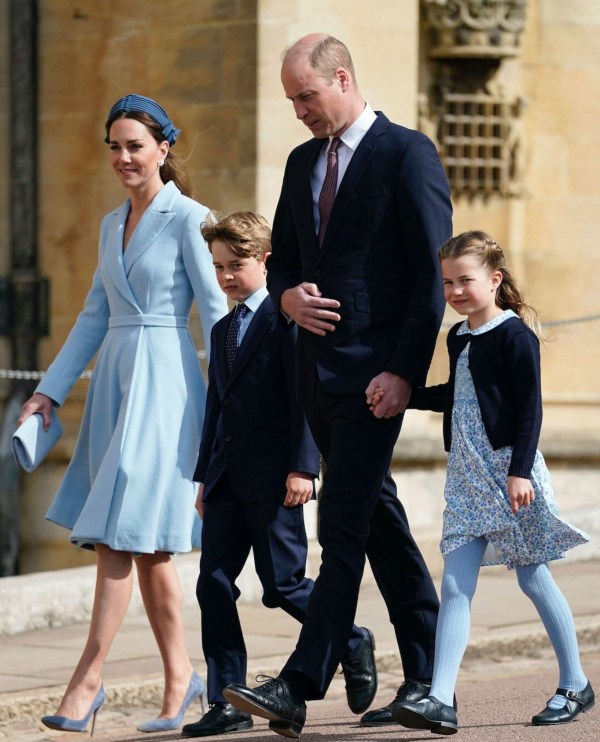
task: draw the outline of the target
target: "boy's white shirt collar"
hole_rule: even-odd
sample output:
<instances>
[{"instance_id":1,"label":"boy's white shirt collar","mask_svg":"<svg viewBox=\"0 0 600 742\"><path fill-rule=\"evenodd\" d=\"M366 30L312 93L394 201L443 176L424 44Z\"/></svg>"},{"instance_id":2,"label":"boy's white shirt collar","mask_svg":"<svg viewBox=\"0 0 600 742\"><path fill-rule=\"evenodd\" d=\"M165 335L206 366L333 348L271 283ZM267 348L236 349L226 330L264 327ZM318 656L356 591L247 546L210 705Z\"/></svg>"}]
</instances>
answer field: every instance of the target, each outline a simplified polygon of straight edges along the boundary
<instances>
[{"instance_id":1,"label":"boy's white shirt collar","mask_svg":"<svg viewBox=\"0 0 600 742\"><path fill-rule=\"evenodd\" d=\"M246 299L242 302L237 303L244 303L248 308L252 312L256 312L267 296L268 292L266 285L257 290Z\"/></svg>"}]
</instances>

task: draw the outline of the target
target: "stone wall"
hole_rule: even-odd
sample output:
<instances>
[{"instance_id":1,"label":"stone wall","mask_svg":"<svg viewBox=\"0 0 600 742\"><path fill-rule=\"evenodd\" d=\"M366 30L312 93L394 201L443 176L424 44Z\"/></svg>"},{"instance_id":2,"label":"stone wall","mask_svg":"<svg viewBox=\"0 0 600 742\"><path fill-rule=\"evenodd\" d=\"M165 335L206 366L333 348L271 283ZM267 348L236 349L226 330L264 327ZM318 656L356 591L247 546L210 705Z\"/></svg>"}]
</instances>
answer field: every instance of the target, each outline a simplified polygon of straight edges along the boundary
<instances>
[{"instance_id":1,"label":"stone wall","mask_svg":"<svg viewBox=\"0 0 600 742\"><path fill-rule=\"evenodd\" d=\"M97 235L101 217L127 197L108 165L103 126L110 107L120 96L133 92L158 99L182 131L175 151L186 160L198 200L217 210L255 207L256 151L256 2L245 0L183 0L152 4L141 0L111 0L76 2L69 0L39 0L40 76L40 238L41 272L51 280L51 334L41 345L42 368L48 365L64 341L86 296L97 260ZM38 473L23 478L24 494L22 571L31 571L89 562L90 557L65 544L66 531L42 520L75 442L87 381L78 382L60 415L66 432L60 444ZM200 348L204 345L197 317L191 327Z\"/></svg>"},{"instance_id":2,"label":"stone wall","mask_svg":"<svg viewBox=\"0 0 600 742\"><path fill-rule=\"evenodd\" d=\"M596 244L600 223L600 129L597 124L600 113L600 5L596 3L538 0L532 3L523 61L523 86L525 97L532 100L525 131L528 144L526 210L523 228L522 255L532 296L544 319L563 319L600 314L600 294L595 280L600 270L600 253ZM545 393L548 401L590 403L599 404L598 369L600 338L600 321L558 327L554 332L558 341L549 344L545 351Z\"/></svg>"},{"instance_id":3,"label":"stone wall","mask_svg":"<svg viewBox=\"0 0 600 742\"><path fill-rule=\"evenodd\" d=\"M256 208L272 219L287 153L310 134L295 117L279 81L280 51L307 32L327 30L348 43L355 61L359 86L371 104L397 122L416 127L420 76L418 0L377 0L371 4L310 0L173 0L160 4L131 0L40 0L40 238L41 272L52 280L51 336L42 342L43 366L49 362L63 342L85 297L96 262L97 233L100 217L125 197L107 163L102 124L113 101L125 93L136 92L158 98L183 131L176 150L186 157L199 200L216 209ZM600 179L598 171L598 79L600 75L600 6L583 0L530 0L520 56L504 64L495 82L527 100L520 131L524 145L524 188L521 196L455 199L455 232L483 227L504 244L517 274L544 320L562 320L600 313L595 279L600 258L594 242L600 223ZM543 349L545 420L542 448L554 461L597 461L600 439L597 375L600 322L565 324L550 330L555 339ZM72 449L87 384L81 381L61 413L66 433L50 460L32 476L24 477L23 571L77 564L88 558L66 545L65 532L42 520ZM409 415L397 454L399 465L421 461L426 475L431 461L442 462L440 417L423 413ZM7 152L0 152L0 270L8 269L7 194ZM0 0L0 124L5 123L7 110L7 23L7 0ZM429 379L433 382L446 378L447 362L442 333ZM196 321L193 332L202 344ZM447 321L459 319L449 311ZM5 341L0 338L0 360Z\"/></svg>"},{"instance_id":4,"label":"stone wall","mask_svg":"<svg viewBox=\"0 0 600 742\"><path fill-rule=\"evenodd\" d=\"M97 226L102 215L125 197L106 163L103 123L111 102L125 93L136 92L158 98L183 132L176 151L189 155L189 167L199 200L216 209L257 208L272 220L287 152L310 134L295 118L279 81L279 52L305 33L326 28L347 42L353 52L362 90L374 107L383 108L391 118L415 125L418 4L415 0L400 10L396 3L381 3L381 11L372 17L364 7L311 1L290 3L230 1L170 2L168 9L139 1L90 3L40 0L41 73L40 123L41 139L41 239L42 271L52 281L51 336L41 346L45 366L61 346L85 297L96 261ZM78 383L61 413L66 435L43 468L25 480L23 571L55 568L66 562L70 565L88 561L90 556L65 547L65 532L42 519L74 443L87 382ZM374 38L382 55L372 56ZM398 33L406 41L397 44Z\"/></svg>"},{"instance_id":5,"label":"stone wall","mask_svg":"<svg viewBox=\"0 0 600 742\"><path fill-rule=\"evenodd\" d=\"M291 103L286 100L280 80L280 55L284 49L306 34L314 32L328 32L346 43L353 57L358 84L363 94L375 110L383 110L390 119L412 127L416 125L417 88L418 0L405 0L401 3L380 0L374 4L344 2L340 0L325 2L318 0L260 0L259 5L257 87L257 207L271 220L280 190L284 164L288 154L293 147L310 138L310 133L304 124L296 120Z\"/></svg>"},{"instance_id":6,"label":"stone wall","mask_svg":"<svg viewBox=\"0 0 600 742\"><path fill-rule=\"evenodd\" d=\"M563 423L576 430L592 408L597 416L600 400L597 379L600 320L562 324L563 321L600 314L600 301L595 279L600 269L600 254L595 244L600 222L600 170L599 159L600 131L597 125L600 102L597 94L600 84L600 5L586 2L566 3L562 0L529 0L521 53L516 59L506 62L495 84L525 99L520 135L524 146L524 185L522 196L500 199L456 199L455 231L480 227L491 232L506 249L530 302L539 310L542 322L562 322L545 330L551 341L542 349L545 404L569 408Z\"/></svg>"},{"instance_id":7,"label":"stone wall","mask_svg":"<svg viewBox=\"0 0 600 742\"><path fill-rule=\"evenodd\" d=\"M600 340L600 299L594 280L600 268L600 255L594 242L600 227L600 182L598 117L600 76L600 5L586 2L566 3L562 0L529 0L519 56L504 60L492 83L495 89L525 100L518 131L522 144L523 186L521 195L502 197L461 196L454 199L454 232L481 228L493 234L503 247L529 302L538 309L547 341L542 347L542 372L544 415L541 448L550 460L562 462L598 462L600 455L600 394L597 383ZM447 379L445 334L441 333L430 377L432 383ZM417 438L424 442L422 448L427 453L431 434L439 428L434 416L414 422ZM460 319L451 309L445 312L448 325ZM572 321L587 317L595 317L589 321Z\"/></svg>"},{"instance_id":8,"label":"stone wall","mask_svg":"<svg viewBox=\"0 0 600 742\"><path fill-rule=\"evenodd\" d=\"M52 279L52 335L44 345L44 360L49 361L61 345L88 290L97 255L97 236L100 217L126 197L107 163L103 125L111 105L122 95L134 92L154 97L163 105L183 132L175 151L186 159L197 199L214 209L224 209L233 204L254 207L256 116L256 25L255 2L219 1L149 3L139 0L74 3L70 0L40 0L40 127L41 147L40 178L42 270Z\"/></svg>"}]
</instances>

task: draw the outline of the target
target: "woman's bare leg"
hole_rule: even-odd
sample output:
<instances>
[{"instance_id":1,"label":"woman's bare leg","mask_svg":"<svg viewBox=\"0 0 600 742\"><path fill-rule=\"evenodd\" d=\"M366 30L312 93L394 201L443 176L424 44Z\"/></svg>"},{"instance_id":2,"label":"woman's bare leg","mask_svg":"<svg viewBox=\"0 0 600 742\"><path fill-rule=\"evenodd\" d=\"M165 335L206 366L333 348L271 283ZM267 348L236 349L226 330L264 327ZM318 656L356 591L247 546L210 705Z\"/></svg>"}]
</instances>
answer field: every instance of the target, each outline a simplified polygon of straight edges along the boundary
<instances>
[{"instance_id":1,"label":"woman's bare leg","mask_svg":"<svg viewBox=\"0 0 600 742\"><path fill-rule=\"evenodd\" d=\"M57 714L74 719L81 719L86 715L100 687L103 664L117 632L123 621L131 598L133 574L131 553L116 551L104 545L96 545L97 571L95 594L89 632L86 644L59 706Z\"/></svg>"},{"instance_id":2,"label":"woman's bare leg","mask_svg":"<svg viewBox=\"0 0 600 742\"><path fill-rule=\"evenodd\" d=\"M157 642L164 666L165 680L165 687L160 717L171 718L178 714L185 696L193 670L186 647L182 615L183 599L180 583L174 564L169 554L159 552L155 554L146 554L136 559L140 589L150 624Z\"/></svg>"}]
</instances>

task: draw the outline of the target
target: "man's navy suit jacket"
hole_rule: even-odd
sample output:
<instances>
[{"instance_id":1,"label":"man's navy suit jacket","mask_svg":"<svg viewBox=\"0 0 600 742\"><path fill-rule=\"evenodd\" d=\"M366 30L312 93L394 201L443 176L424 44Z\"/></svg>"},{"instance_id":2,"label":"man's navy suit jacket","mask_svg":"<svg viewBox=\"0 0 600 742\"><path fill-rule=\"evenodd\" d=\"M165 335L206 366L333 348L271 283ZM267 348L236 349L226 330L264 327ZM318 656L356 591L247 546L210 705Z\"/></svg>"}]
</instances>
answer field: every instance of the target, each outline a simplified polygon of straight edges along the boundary
<instances>
[{"instance_id":1,"label":"man's navy suit jacket","mask_svg":"<svg viewBox=\"0 0 600 742\"><path fill-rule=\"evenodd\" d=\"M325 140L315 138L294 149L289 156L273 227L272 253L268 261L268 288L278 306L282 292L303 282L316 283L323 297L339 300L341 319L334 330L321 337L300 328L298 338L298 376L300 399L312 400L317 375L326 391L333 394L363 393L371 379L382 371L392 372L419 386L425 382L445 306L437 251L451 235L452 210L447 181L433 142L421 133L393 124L380 112L354 153L339 187L321 249L317 243L310 175Z\"/></svg>"},{"instance_id":2,"label":"man's navy suit jacket","mask_svg":"<svg viewBox=\"0 0 600 742\"><path fill-rule=\"evenodd\" d=\"M242 340L232 372L228 374L225 353L225 339L232 312L215 324L211 334L211 357L205 417L198 461L194 476L195 481L204 483L204 499L208 498L222 475L226 473L237 496L247 502L283 501L286 493L286 477L292 471L308 473L317 478L319 471L319 455L307 425L303 410L296 398L295 365L296 326L285 323L268 295L256 312Z\"/></svg>"}]
</instances>

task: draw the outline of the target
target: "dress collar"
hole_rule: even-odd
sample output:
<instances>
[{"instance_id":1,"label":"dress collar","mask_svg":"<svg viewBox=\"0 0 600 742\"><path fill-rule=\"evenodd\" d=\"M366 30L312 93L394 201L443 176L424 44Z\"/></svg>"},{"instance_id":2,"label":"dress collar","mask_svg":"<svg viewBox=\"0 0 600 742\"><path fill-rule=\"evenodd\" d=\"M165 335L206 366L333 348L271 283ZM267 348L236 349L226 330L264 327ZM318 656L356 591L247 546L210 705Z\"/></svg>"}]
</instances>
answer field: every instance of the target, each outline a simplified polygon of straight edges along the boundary
<instances>
[{"instance_id":1,"label":"dress collar","mask_svg":"<svg viewBox=\"0 0 600 742\"><path fill-rule=\"evenodd\" d=\"M469 329L468 320L466 320L462 323L457 332L457 335L469 334L474 336L482 334L493 329L509 318L518 316L513 310L508 309L474 330Z\"/></svg>"}]
</instances>

